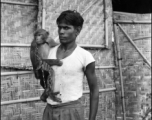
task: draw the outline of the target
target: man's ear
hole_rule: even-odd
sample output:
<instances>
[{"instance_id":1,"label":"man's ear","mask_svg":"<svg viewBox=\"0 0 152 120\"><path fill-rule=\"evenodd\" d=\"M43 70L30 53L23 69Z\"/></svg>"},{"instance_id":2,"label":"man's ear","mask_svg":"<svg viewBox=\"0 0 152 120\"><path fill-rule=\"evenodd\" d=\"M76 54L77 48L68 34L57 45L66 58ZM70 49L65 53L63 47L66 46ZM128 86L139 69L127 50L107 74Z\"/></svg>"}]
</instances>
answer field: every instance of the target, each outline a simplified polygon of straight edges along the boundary
<instances>
[{"instance_id":1,"label":"man's ear","mask_svg":"<svg viewBox=\"0 0 152 120\"><path fill-rule=\"evenodd\" d=\"M83 27L78 26L80 27L76 27L76 35L78 36L82 28Z\"/></svg>"}]
</instances>

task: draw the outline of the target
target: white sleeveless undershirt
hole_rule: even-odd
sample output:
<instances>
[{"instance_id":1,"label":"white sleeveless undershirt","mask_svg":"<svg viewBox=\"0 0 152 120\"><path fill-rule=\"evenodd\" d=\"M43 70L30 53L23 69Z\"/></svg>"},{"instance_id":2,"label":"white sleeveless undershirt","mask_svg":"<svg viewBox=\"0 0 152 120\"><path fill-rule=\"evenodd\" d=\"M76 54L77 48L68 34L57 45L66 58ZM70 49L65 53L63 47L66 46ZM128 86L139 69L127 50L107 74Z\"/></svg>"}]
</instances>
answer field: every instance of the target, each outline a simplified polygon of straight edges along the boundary
<instances>
[{"instance_id":1,"label":"white sleeveless undershirt","mask_svg":"<svg viewBox=\"0 0 152 120\"><path fill-rule=\"evenodd\" d=\"M60 95L58 95L62 102L63 103L76 100L82 97L83 91L83 81L85 77L84 71L87 65L90 63L94 62L95 60L90 52L87 51L79 46L77 46L73 52L67 57L60 60L64 63L63 64L62 66L52 66L52 67L55 72L55 77L54 92L60 92ZM59 45L55 47L50 49L49 56L48 54L48 59L57 59L56 55ZM61 104L52 100L48 97L47 99L47 103L52 104L50 105Z\"/></svg>"}]
</instances>

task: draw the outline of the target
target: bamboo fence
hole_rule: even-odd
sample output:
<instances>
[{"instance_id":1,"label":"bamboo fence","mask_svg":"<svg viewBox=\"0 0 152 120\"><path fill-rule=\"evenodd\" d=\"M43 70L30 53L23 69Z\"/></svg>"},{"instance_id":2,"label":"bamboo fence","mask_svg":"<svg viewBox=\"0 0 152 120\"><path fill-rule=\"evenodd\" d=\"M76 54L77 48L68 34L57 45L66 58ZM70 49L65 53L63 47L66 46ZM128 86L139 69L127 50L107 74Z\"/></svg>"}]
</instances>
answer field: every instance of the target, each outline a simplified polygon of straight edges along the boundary
<instances>
[{"instance_id":1,"label":"bamboo fence","mask_svg":"<svg viewBox=\"0 0 152 120\"><path fill-rule=\"evenodd\" d=\"M151 62L150 64L151 58L151 21L150 23L151 18L151 14L132 14L128 13L114 12L114 23L116 27L117 34L116 35L119 42L117 45L120 47L120 56L122 69L120 71L122 74L123 84L122 86L120 82L120 77L119 72L115 69L114 77L115 77L117 91L116 98L117 102L116 100L117 119L122 119L123 117L123 112L125 112L126 118L124 119L143 120L151 120L151 88ZM126 107L124 111L122 107L123 101L121 101L122 98L125 102ZM124 95L123 96L121 95L123 91L120 90L123 85ZM118 53L117 56L115 57L118 57Z\"/></svg>"}]
</instances>

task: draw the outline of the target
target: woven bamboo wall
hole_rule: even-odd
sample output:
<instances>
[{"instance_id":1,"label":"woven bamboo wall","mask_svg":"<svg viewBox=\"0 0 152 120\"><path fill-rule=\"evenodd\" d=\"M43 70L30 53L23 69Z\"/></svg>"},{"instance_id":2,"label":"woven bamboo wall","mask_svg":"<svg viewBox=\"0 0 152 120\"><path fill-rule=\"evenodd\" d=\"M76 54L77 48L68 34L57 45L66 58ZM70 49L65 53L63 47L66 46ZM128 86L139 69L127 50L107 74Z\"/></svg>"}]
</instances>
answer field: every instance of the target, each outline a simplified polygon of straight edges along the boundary
<instances>
[{"instance_id":1,"label":"woven bamboo wall","mask_svg":"<svg viewBox=\"0 0 152 120\"><path fill-rule=\"evenodd\" d=\"M47 29L50 33L50 34L53 38L57 38L58 34L57 33L57 29L56 20L59 15L62 11L70 9L72 10L76 10L81 13L84 19L84 23L83 28L79 36L78 35L77 43L82 44L89 44L94 45L92 44L99 45L104 45L105 43L105 36L104 27L105 27L104 23L104 19L108 19L109 38L109 42L111 42L111 36L112 30L111 32L112 26L112 9L111 0L106 0L106 2L103 0L62 0L63 1L57 0L46 0L45 3L46 14L45 23L45 29ZM42 3L43 2L39 1L39 5L41 5L39 8L39 14L40 18L38 18L39 22L42 22L42 17L41 19L42 13ZM104 13L104 9L106 9L106 14Z\"/></svg>"},{"instance_id":2,"label":"woven bamboo wall","mask_svg":"<svg viewBox=\"0 0 152 120\"><path fill-rule=\"evenodd\" d=\"M27 5L11 4L6 3L2 3L1 6L1 30L1 43L20 44L30 44L33 39L33 31L35 31L37 23L37 19L38 7L34 5L33 6ZM20 68L29 68L31 65L29 58L29 48L23 47L2 47L1 50L1 66L5 67ZM24 3L37 4L37 0L4 0L7 2L19 2Z\"/></svg>"},{"instance_id":3,"label":"woven bamboo wall","mask_svg":"<svg viewBox=\"0 0 152 120\"><path fill-rule=\"evenodd\" d=\"M137 51L129 41L119 27L118 28L118 34L117 34L119 41L120 50L122 61L122 70L124 85L125 96L126 114L127 118L126 120L151 120L151 112L147 115L146 114L151 107L151 70ZM151 61L151 24L123 24L121 23L122 28L123 28L133 41L149 62ZM124 20L137 21L143 21L151 20L151 14L137 14L121 13L117 12L115 13L114 14L114 18L115 20L119 20L126 21ZM122 120L122 109L120 89L120 84L119 80L120 80L119 76L118 71L115 71L115 77L117 89L118 90L116 95L117 100L116 105L117 110L118 120ZM135 38L140 38L142 37L146 37L147 38L137 39ZM144 119L142 118L145 116L148 116Z\"/></svg>"},{"instance_id":4,"label":"woven bamboo wall","mask_svg":"<svg viewBox=\"0 0 152 120\"><path fill-rule=\"evenodd\" d=\"M42 87L40 86L39 81L35 79L34 75L32 73L28 74L21 74L13 75L1 76L1 99L2 103L20 100L27 100L27 101L9 104L5 104L1 106L1 120L41 120L44 108L46 104L37 99L33 101L28 101L29 99L34 98L38 98L43 91ZM105 45L105 31L104 20L105 16L103 11L105 4L103 0L74 0L74 2L69 0L63 0L62 2L59 0L46 0L46 13L47 13L45 22L47 31L48 30L53 38L57 38L57 27L55 21L60 12L67 9L75 9L82 13L89 6L93 3L93 5L83 15L85 21L83 29L77 41L80 44L101 45ZM40 28L42 23L42 1L40 0L38 3L39 7L33 6L24 6L8 4L2 4L2 19L5 23L2 30L4 33L2 39L2 43L23 43L28 44L32 41L33 37L33 32L35 31L36 27ZM2 47L1 63L3 72L9 72L19 71L31 70L31 63L29 57L29 47ZM112 9L111 0L106 0L106 11L108 23L108 34L109 50L105 49L103 50L98 48L96 49L91 49L87 48L88 51L90 51L96 60L96 66L106 66L104 67L114 66L114 53L112 43L111 44L112 38ZM98 108L97 120L105 119L106 120L115 120L115 92L113 91L106 92L100 93L99 110ZM111 88L115 87L113 79L114 79L113 68L97 68L96 71L97 76L100 89ZM88 118L89 106L89 93L84 94L82 102L85 107L85 120L89 119ZM33 3L37 3L37 0L23 0L22 2ZM89 90L88 85L86 80L84 80L84 90ZM4 20L9 17L9 20ZM11 23L12 27L9 27Z\"/></svg>"}]
</instances>

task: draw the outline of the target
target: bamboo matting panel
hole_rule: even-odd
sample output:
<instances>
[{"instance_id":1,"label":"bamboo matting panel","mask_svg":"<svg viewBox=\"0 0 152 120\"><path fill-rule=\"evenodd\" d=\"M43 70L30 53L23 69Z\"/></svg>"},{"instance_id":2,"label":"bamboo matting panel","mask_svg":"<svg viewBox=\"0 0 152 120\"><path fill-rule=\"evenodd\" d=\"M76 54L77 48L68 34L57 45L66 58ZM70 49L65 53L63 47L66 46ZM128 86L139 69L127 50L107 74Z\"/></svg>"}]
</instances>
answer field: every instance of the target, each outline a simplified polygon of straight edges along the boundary
<instances>
[{"instance_id":1,"label":"bamboo matting panel","mask_svg":"<svg viewBox=\"0 0 152 120\"><path fill-rule=\"evenodd\" d=\"M42 120L42 117L44 109L46 105L47 104L40 101L32 101L34 102L29 102L21 103L6 105L1 106L1 120Z\"/></svg>"},{"instance_id":2,"label":"bamboo matting panel","mask_svg":"<svg viewBox=\"0 0 152 120\"><path fill-rule=\"evenodd\" d=\"M114 63L114 57L113 48L112 45L110 50L104 50L98 49L94 50L96 49L92 50L94 49L90 50L92 49L87 49L93 56L95 58L96 62L95 61L97 67L98 66L115 66Z\"/></svg>"},{"instance_id":3,"label":"bamboo matting panel","mask_svg":"<svg viewBox=\"0 0 152 120\"><path fill-rule=\"evenodd\" d=\"M1 43L18 43L16 44L25 43L31 43L31 42L33 38L33 32L35 31L37 22L37 6L26 6L22 5L8 4L2 3L1 6L1 23L2 21L1 28Z\"/></svg>"},{"instance_id":4,"label":"bamboo matting panel","mask_svg":"<svg viewBox=\"0 0 152 120\"><path fill-rule=\"evenodd\" d=\"M115 117L115 93L113 92L107 92L105 93L100 93L99 96L99 101L98 110L96 118L96 120L116 120ZM88 120L89 114L89 104L90 106L89 100L90 102L89 98L89 94L84 94L84 97L82 99L82 104L83 104L85 108L84 115L85 120Z\"/></svg>"},{"instance_id":5,"label":"bamboo matting panel","mask_svg":"<svg viewBox=\"0 0 152 120\"><path fill-rule=\"evenodd\" d=\"M7 68L16 68L24 70L27 69L32 69L30 57L30 48L13 47L1 47L1 66Z\"/></svg>"},{"instance_id":6,"label":"bamboo matting panel","mask_svg":"<svg viewBox=\"0 0 152 120\"><path fill-rule=\"evenodd\" d=\"M103 0L62 0L46 0L45 3L46 8L45 29L47 29L50 33L50 34L53 38L57 38L58 35L57 30L56 20L58 16L59 16L61 12L69 9L72 10L76 10L81 13L84 19L84 23L83 28L77 39L77 43L81 44L100 45L104 45L105 43L105 23L104 19L106 18L108 21L108 33L109 43L112 39L112 7L111 0L106 0L105 4ZM42 22L42 3L43 2L39 1L39 13L38 18L39 22ZM106 9L106 13L105 15L104 10L105 9ZM92 6L88 9L86 9L90 6ZM58 38L57 41L58 42L59 42Z\"/></svg>"},{"instance_id":7,"label":"bamboo matting panel","mask_svg":"<svg viewBox=\"0 0 152 120\"><path fill-rule=\"evenodd\" d=\"M34 102L16 103L18 104L2 105L1 108L1 120L42 120L43 112L46 105L46 103L39 101L32 101ZM97 114L97 118L96 120L106 119L109 120L115 120L115 93L113 92L109 92L105 93L100 93L99 98L100 99L99 104L99 108ZM89 114L89 94L84 94L81 100L82 103L85 108L84 112L84 116L85 120L88 120Z\"/></svg>"},{"instance_id":8,"label":"bamboo matting panel","mask_svg":"<svg viewBox=\"0 0 152 120\"><path fill-rule=\"evenodd\" d=\"M148 113L148 109L151 109L151 70L140 55L128 40L126 37L118 27L118 35L117 35L119 40L120 52L122 60L122 72L124 84L125 100L126 110L126 114L127 118L129 118L133 120L142 120L142 117L144 117L148 120L151 120L151 112ZM135 44L146 58L150 63L151 61L151 37L147 37L147 36L151 36L151 24L120 24L133 41ZM128 20L132 21L135 20L140 21L151 20L151 14L139 14L119 13L114 13L114 18L118 20ZM120 92L121 88L120 83L120 79L118 71L115 71L114 75L116 82L117 93L116 96L116 103L117 117L122 118L123 113L122 112L121 94ZM142 37L146 37L148 38L144 38L136 40L134 39L136 38L140 38Z\"/></svg>"},{"instance_id":9,"label":"bamboo matting panel","mask_svg":"<svg viewBox=\"0 0 152 120\"><path fill-rule=\"evenodd\" d=\"M113 69L97 69L96 71L96 75L98 83L99 89L112 88L116 87L115 86L114 79L114 74ZM87 80L86 78L83 82L83 90L89 90L89 86L88 85Z\"/></svg>"},{"instance_id":10,"label":"bamboo matting panel","mask_svg":"<svg viewBox=\"0 0 152 120\"><path fill-rule=\"evenodd\" d=\"M41 95L43 91L43 89L40 85L40 81L35 78L34 74L24 74L22 75L13 75L5 76L1 76L1 101L6 101L15 100L31 98L42 96Z\"/></svg>"}]
</instances>

